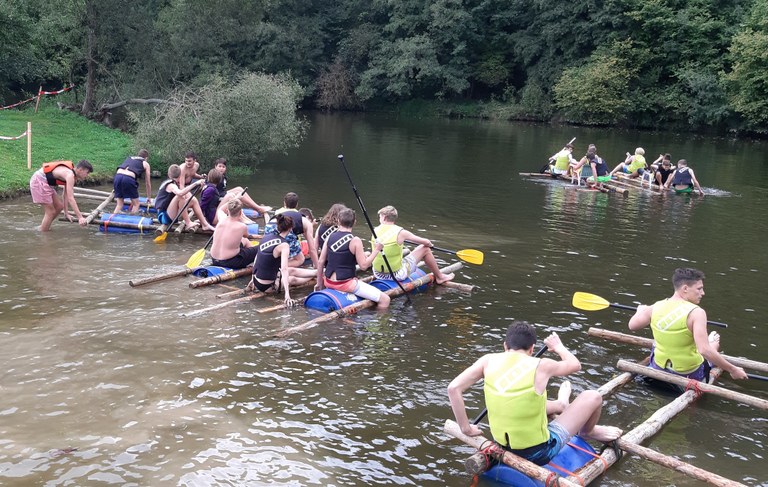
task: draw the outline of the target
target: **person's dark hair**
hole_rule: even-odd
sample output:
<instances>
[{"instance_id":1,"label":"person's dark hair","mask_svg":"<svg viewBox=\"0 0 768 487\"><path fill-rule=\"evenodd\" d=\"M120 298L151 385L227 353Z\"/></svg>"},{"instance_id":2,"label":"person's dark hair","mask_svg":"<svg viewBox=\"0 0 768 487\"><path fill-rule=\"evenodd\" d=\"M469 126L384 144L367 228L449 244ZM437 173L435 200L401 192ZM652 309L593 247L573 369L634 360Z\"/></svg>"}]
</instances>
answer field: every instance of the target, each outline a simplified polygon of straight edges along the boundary
<instances>
[{"instance_id":1,"label":"person's dark hair","mask_svg":"<svg viewBox=\"0 0 768 487\"><path fill-rule=\"evenodd\" d=\"M508 328L505 340L505 344L509 350L529 350L536 342L536 329L526 321L515 321Z\"/></svg>"},{"instance_id":2,"label":"person's dark hair","mask_svg":"<svg viewBox=\"0 0 768 487\"><path fill-rule=\"evenodd\" d=\"M197 160L197 156L195 152L191 151L189 151L185 154L185 158L189 158L195 160Z\"/></svg>"},{"instance_id":3,"label":"person's dark hair","mask_svg":"<svg viewBox=\"0 0 768 487\"><path fill-rule=\"evenodd\" d=\"M222 173L218 170L214 168L208 172L207 178L207 182L212 184L217 185L221 182L222 178Z\"/></svg>"},{"instance_id":4,"label":"person's dark hair","mask_svg":"<svg viewBox=\"0 0 768 487\"><path fill-rule=\"evenodd\" d=\"M309 208L302 208L298 210L300 214L305 217L312 221L314 221L314 215L311 209Z\"/></svg>"},{"instance_id":5,"label":"person's dark hair","mask_svg":"<svg viewBox=\"0 0 768 487\"><path fill-rule=\"evenodd\" d=\"M702 281L705 277L703 272L693 268L678 268L673 272L672 281L674 289L678 289L683 285L692 285L698 281Z\"/></svg>"},{"instance_id":6,"label":"person's dark hair","mask_svg":"<svg viewBox=\"0 0 768 487\"><path fill-rule=\"evenodd\" d=\"M278 233L281 233L285 231L293 229L293 219L289 216L281 214L276 215L276 221L277 225Z\"/></svg>"},{"instance_id":7,"label":"person's dark hair","mask_svg":"<svg viewBox=\"0 0 768 487\"><path fill-rule=\"evenodd\" d=\"M330 207L328 211L322 218L320 223L327 226L332 226L338 224L338 218L340 211L346 208L345 204L340 203L336 203Z\"/></svg>"},{"instance_id":8,"label":"person's dark hair","mask_svg":"<svg viewBox=\"0 0 768 487\"><path fill-rule=\"evenodd\" d=\"M565 148L568 149L572 149L575 147L571 144L569 143L565 145Z\"/></svg>"},{"instance_id":9,"label":"person's dark hair","mask_svg":"<svg viewBox=\"0 0 768 487\"><path fill-rule=\"evenodd\" d=\"M667 153L663 156L663 160L670 161L671 163L671 154Z\"/></svg>"},{"instance_id":10,"label":"person's dark hair","mask_svg":"<svg viewBox=\"0 0 768 487\"><path fill-rule=\"evenodd\" d=\"M295 209L298 205L299 198L297 194L292 192L288 192L284 197L284 201L285 207L291 209Z\"/></svg>"},{"instance_id":11,"label":"person's dark hair","mask_svg":"<svg viewBox=\"0 0 768 487\"><path fill-rule=\"evenodd\" d=\"M91 163L87 160L81 160L77 163L76 168L81 168L86 169L89 173L93 172L93 167Z\"/></svg>"},{"instance_id":12,"label":"person's dark hair","mask_svg":"<svg viewBox=\"0 0 768 487\"><path fill-rule=\"evenodd\" d=\"M142 158L145 159L149 156L149 154L148 150L144 149L140 149L137 155Z\"/></svg>"},{"instance_id":13,"label":"person's dark hair","mask_svg":"<svg viewBox=\"0 0 768 487\"><path fill-rule=\"evenodd\" d=\"M214 161L214 167L220 164L226 166L227 164L227 160L224 158L219 158Z\"/></svg>"},{"instance_id":14,"label":"person's dark hair","mask_svg":"<svg viewBox=\"0 0 768 487\"><path fill-rule=\"evenodd\" d=\"M339 224L344 227L349 228L353 227L356 221L356 215L354 210L348 208L344 208L339 212L338 219Z\"/></svg>"}]
</instances>

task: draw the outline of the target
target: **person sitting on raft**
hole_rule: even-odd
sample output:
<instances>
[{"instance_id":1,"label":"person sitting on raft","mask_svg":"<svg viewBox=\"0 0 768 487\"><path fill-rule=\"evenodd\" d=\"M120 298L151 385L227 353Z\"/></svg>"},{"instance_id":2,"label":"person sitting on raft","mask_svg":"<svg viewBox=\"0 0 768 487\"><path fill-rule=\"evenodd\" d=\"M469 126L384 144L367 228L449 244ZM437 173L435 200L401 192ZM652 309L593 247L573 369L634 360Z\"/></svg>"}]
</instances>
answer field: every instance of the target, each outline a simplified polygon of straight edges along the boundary
<instances>
[{"instance_id":1,"label":"person sitting on raft","mask_svg":"<svg viewBox=\"0 0 768 487\"><path fill-rule=\"evenodd\" d=\"M728 362L719 352L720 337L718 333L707 334L707 315L703 308L698 306L704 294L704 272L691 268L676 268L672 276L674 292L670 298L658 301L652 305L639 305L636 312L628 324L630 330L637 331L650 325L654 340L649 367L699 381L707 381L712 365L716 366L726 371L735 379L746 379L747 375L743 369Z\"/></svg>"},{"instance_id":2,"label":"person sitting on raft","mask_svg":"<svg viewBox=\"0 0 768 487\"><path fill-rule=\"evenodd\" d=\"M113 187L115 194L116 204L115 213L122 213L126 197L131 200L131 205L129 211L132 214L138 214L140 207L139 193L138 190L139 185L138 181L143 177L145 184L147 196L147 207L151 206L151 173L150 166L147 160L150 153L145 149L141 149L136 156L129 156L118 168L114 178Z\"/></svg>"},{"instance_id":3,"label":"person sitting on raft","mask_svg":"<svg viewBox=\"0 0 768 487\"><path fill-rule=\"evenodd\" d=\"M42 205L44 210L44 217L38 230L45 232L50 231L52 223L57 216L63 211L67 219L71 222L72 218L67 207L71 205L79 224L85 227L86 219L81 213L75 200L73 191L76 181L85 180L94 169L88 160L80 160L75 167L71 161L54 161L43 164L42 168L33 173L29 185L33 203ZM56 186L63 186L63 191L61 197L56 193Z\"/></svg>"},{"instance_id":4,"label":"person sitting on raft","mask_svg":"<svg viewBox=\"0 0 768 487\"><path fill-rule=\"evenodd\" d=\"M671 164L671 155L667 153L660 156L650 165L654 172L654 178L657 184L662 188L670 177L674 172L677 167Z\"/></svg>"},{"instance_id":5,"label":"person sitting on raft","mask_svg":"<svg viewBox=\"0 0 768 487\"><path fill-rule=\"evenodd\" d=\"M674 172L668 179L664 186L667 190L671 185L676 193L692 193L694 186L698 190L701 196L704 196L704 192L697 179L692 169L688 167L687 161L684 159L680 159L677 164L677 168Z\"/></svg>"},{"instance_id":6,"label":"person sitting on raft","mask_svg":"<svg viewBox=\"0 0 768 487\"><path fill-rule=\"evenodd\" d=\"M550 164L550 173L554 175L564 175L568 174L570 166L575 164L578 162L572 157L573 145L569 143L560 151L549 158Z\"/></svg>"},{"instance_id":7,"label":"person sitting on raft","mask_svg":"<svg viewBox=\"0 0 768 487\"><path fill-rule=\"evenodd\" d=\"M263 236L254 262L251 280L246 288L247 291L258 291L268 293L278 293L282 287L284 291L284 302L287 308L295 305L297 301L291 300L289 286L307 283L316 277L316 271L311 269L289 267L289 259L290 249L285 237L292 231L294 224L291 217L280 214L276 216L277 233L270 233Z\"/></svg>"},{"instance_id":8,"label":"person sitting on raft","mask_svg":"<svg viewBox=\"0 0 768 487\"><path fill-rule=\"evenodd\" d=\"M318 267L318 258L317 249L315 245L313 226L313 220L301 214L298 208L299 197L296 193L290 192L284 196L284 206L276 211L276 215L280 214L291 217L294 226L292 231L296 239L289 236L290 253L289 266L296 267L303 265L305 258L298 241L298 237L303 235L307 242L309 251L309 256L315 269Z\"/></svg>"},{"instance_id":9,"label":"person sitting on raft","mask_svg":"<svg viewBox=\"0 0 768 487\"><path fill-rule=\"evenodd\" d=\"M480 380L484 378L484 391L490 429L493 438L501 447L538 465L545 465L577 434L583 438L603 442L610 442L620 437L623 431L616 427L598 425L602 407L602 396L595 390L583 391L574 401L569 402L571 386L567 380L561 385L557 400L547 401L547 386L551 377L563 377L580 370L581 363L563 344L555 332L543 341L549 351L558 355L560 360L532 357L536 336L536 328L524 321L516 321L509 326L503 343L504 352L484 355L455 378L448 387L447 392L457 423L463 433L472 437L483 434L479 427L469 422L465 408L463 393ZM560 414L548 424L547 415ZM478 470L485 470L489 465L485 464Z\"/></svg>"},{"instance_id":10,"label":"person sitting on raft","mask_svg":"<svg viewBox=\"0 0 768 487\"><path fill-rule=\"evenodd\" d=\"M399 214L394 206L389 205L382 208L378 211L380 225L373 230L378 240L384 246L383 252L377 255L373 262L374 275L377 279L394 280L401 281L408 278L417 268L419 262L424 261L428 268L434 274L434 279L437 284L442 284L453 279L454 273L444 274L440 269L431 250L432 242L428 239L417 236L395 224ZM403 246L406 239L419 245L409 254L403 257ZM376 246L376 241L372 238L372 246Z\"/></svg>"},{"instance_id":11,"label":"person sitting on raft","mask_svg":"<svg viewBox=\"0 0 768 487\"><path fill-rule=\"evenodd\" d=\"M647 166L644 156L644 149L640 147L637 147L634 155L630 155L627 151L625 161L617 165L610 173L611 176L620 171L626 174L631 178L636 178L643 175Z\"/></svg>"},{"instance_id":12,"label":"person sitting on raft","mask_svg":"<svg viewBox=\"0 0 768 487\"><path fill-rule=\"evenodd\" d=\"M201 209L197 198L188 193L203 185L205 181L201 179L190 185L182 189L178 185L181 173L179 165L173 164L167 170L168 179L161 183L155 201L155 206L158 211L158 219L162 225L168 225L175 220L181 210L186 204L188 199L192 198L187 206L191 208L198 219L200 223L192 222L186 209L180 213L184 221L187 227L191 229L201 225L203 230L213 231L214 227L209 224Z\"/></svg>"},{"instance_id":13,"label":"person sitting on raft","mask_svg":"<svg viewBox=\"0 0 768 487\"><path fill-rule=\"evenodd\" d=\"M221 219L214 230L211 251L211 257L213 265L235 269L243 269L252 263L256 257L258 248L251 244L247 225L241 221L242 211L242 204L239 199L233 198L227 204L228 215L221 213Z\"/></svg>"},{"instance_id":14,"label":"person sitting on raft","mask_svg":"<svg viewBox=\"0 0 768 487\"><path fill-rule=\"evenodd\" d=\"M335 232L338 228L339 220L338 222L339 213L348 207L341 203L336 203L330 207L328 211L319 222L318 228L315 234L316 247L320 253L321 252L325 242L331 234Z\"/></svg>"},{"instance_id":15,"label":"person sitting on raft","mask_svg":"<svg viewBox=\"0 0 768 487\"><path fill-rule=\"evenodd\" d=\"M263 215L267 212L272 211L272 207L267 205L263 205L256 203L248 193L243 191L243 188L239 186L228 190L226 174L227 170L227 160L224 158L218 158L214 163L214 168L218 170L221 175L221 179L216 186L219 196L221 202L220 206L224 206L228 200L234 197L239 197L244 207L252 209ZM210 180L210 172L209 177Z\"/></svg>"},{"instance_id":16,"label":"person sitting on raft","mask_svg":"<svg viewBox=\"0 0 768 487\"><path fill-rule=\"evenodd\" d=\"M317 283L315 289L320 291L323 287L351 294L376 302L379 309L387 308L390 303L390 297L375 287L356 278L356 265L363 271L369 268L374 260L384 247L380 242L374 245L373 252L367 256L360 238L352 234L352 229L356 221L355 211L345 207L338 214L338 230L331 234L326 241L320 254L317 272Z\"/></svg>"}]
</instances>

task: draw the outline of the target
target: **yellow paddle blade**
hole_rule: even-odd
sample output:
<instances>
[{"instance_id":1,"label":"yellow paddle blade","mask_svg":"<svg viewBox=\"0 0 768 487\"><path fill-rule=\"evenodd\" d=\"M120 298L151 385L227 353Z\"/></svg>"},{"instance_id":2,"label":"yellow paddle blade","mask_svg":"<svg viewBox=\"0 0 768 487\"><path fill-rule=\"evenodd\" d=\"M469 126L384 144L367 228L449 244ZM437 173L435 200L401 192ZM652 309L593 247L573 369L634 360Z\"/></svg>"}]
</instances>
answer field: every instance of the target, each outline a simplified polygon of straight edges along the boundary
<instances>
[{"instance_id":1,"label":"yellow paddle blade","mask_svg":"<svg viewBox=\"0 0 768 487\"><path fill-rule=\"evenodd\" d=\"M192 269L198 267L202 262L206 254L206 248L202 248L198 250L190 257L185 265L187 268Z\"/></svg>"},{"instance_id":2,"label":"yellow paddle blade","mask_svg":"<svg viewBox=\"0 0 768 487\"><path fill-rule=\"evenodd\" d=\"M483 252L473 249L464 249L456 252L456 255L461 259L469 263L477 265L482 265L484 260L484 256Z\"/></svg>"},{"instance_id":3,"label":"yellow paddle blade","mask_svg":"<svg viewBox=\"0 0 768 487\"><path fill-rule=\"evenodd\" d=\"M582 292L575 292L573 296L572 303L573 306L579 309L590 311L595 311L607 308L610 304L608 301L601 297L593 294Z\"/></svg>"},{"instance_id":4,"label":"yellow paddle blade","mask_svg":"<svg viewBox=\"0 0 768 487\"><path fill-rule=\"evenodd\" d=\"M153 240L156 243L161 243L165 242L166 239L168 234L167 232L164 232Z\"/></svg>"}]
</instances>

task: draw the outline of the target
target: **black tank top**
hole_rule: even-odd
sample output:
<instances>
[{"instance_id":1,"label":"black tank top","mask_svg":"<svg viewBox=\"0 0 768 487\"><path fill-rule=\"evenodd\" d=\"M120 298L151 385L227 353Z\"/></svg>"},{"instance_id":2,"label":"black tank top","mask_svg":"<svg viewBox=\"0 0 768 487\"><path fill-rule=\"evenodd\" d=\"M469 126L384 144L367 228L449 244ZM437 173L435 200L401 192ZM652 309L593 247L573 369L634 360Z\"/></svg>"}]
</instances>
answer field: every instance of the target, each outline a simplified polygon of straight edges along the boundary
<instances>
[{"instance_id":1,"label":"black tank top","mask_svg":"<svg viewBox=\"0 0 768 487\"><path fill-rule=\"evenodd\" d=\"M144 160L139 157L132 156L127 158L119 167L121 169L127 169L135 174L136 179L140 179L144 173Z\"/></svg>"},{"instance_id":2,"label":"black tank top","mask_svg":"<svg viewBox=\"0 0 768 487\"><path fill-rule=\"evenodd\" d=\"M154 203L155 208L159 211L166 211L170 203L174 196L174 194L166 191L166 187L174 180L168 179L162 183L158 189L158 191Z\"/></svg>"},{"instance_id":3,"label":"black tank top","mask_svg":"<svg viewBox=\"0 0 768 487\"><path fill-rule=\"evenodd\" d=\"M334 225L329 226L321 223L318 230L319 241L318 252L322 251L325 242L329 237L332 234L338 230L338 226Z\"/></svg>"},{"instance_id":4,"label":"black tank top","mask_svg":"<svg viewBox=\"0 0 768 487\"><path fill-rule=\"evenodd\" d=\"M273 281L277 278L277 273L280 267L280 258L275 258L274 253L275 247L285 242L284 238L276 233L265 236L263 240L259 246L253 270L253 274L259 279L266 281Z\"/></svg>"},{"instance_id":5,"label":"black tank top","mask_svg":"<svg viewBox=\"0 0 768 487\"><path fill-rule=\"evenodd\" d=\"M692 185L692 178L688 167L683 168L678 168L673 178L672 184L673 186L680 185L688 185L688 186Z\"/></svg>"},{"instance_id":6,"label":"black tank top","mask_svg":"<svg viewBox=\"0 0 768 487\"><path fill-rule=\"evenodd\" d=\"M328 239L326 243L328 245L327 256L327 262L325 272L325 277L330 278L335 271L337 281L343 281L355 277L355 271L356 259L349 249L350 244L354 237L351 232L336 231Z\"/></svg>"}]
</instances>

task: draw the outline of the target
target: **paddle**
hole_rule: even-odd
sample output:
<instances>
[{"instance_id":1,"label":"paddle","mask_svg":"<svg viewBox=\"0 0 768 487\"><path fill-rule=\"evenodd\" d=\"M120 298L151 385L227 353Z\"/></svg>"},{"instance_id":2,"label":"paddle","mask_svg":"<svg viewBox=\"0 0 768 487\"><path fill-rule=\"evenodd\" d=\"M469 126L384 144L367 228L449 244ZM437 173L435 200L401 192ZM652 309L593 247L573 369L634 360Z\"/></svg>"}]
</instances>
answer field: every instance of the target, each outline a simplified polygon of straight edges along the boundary
<instances>
[{"instance_id":1,"label":"paddle","mask_svg":"<svg viewBox=\"0 0 768 487\"><path fill-rule=\"evenodd\" d=\"M768 381L768 376L766 376L755 374L747 373L748 378L750 379L754 379L759 380Z\"/></svg>"},{"instance_id":2,"label":"paddle","mask_svg":"<svg viewBox=\"0 0 768 487\"><path fill-rule=\"evenodd\" d=\"M621 309L636 310L638 306L632 306L615 303L611 303L603 298L593 294L582 292L575 292L572 301L572 305L577 308L588 311L595 311L604 309L610 306ZM725 323L714 321L707 321L708 324L724 328L729 326Z\"/></svg>"},{"instance_id":3,"label":"paddle","mask_svg":"<svg viewBox=\"0 0 768 487\"><path fill-rule=\"evenodd\" d=\"M455 255L459 257L460 259L472 264L478 265L482 265L484 260L484 255L481 251L473 249L466 249L455 251L434 246L430 247L435 250ZM405 242L412 245L420 245L415 242L407 240Z\"/></svg>"},{"instance_id":4,"label":"paddle","mask_svg":"<svg viewBox=\"0 0 768 487\"><path fill-rule=\"evenodd\" d=\"M473 421L472 425L477 425L487 414L488 411L486 407ZM548 346L544 346L536 352L533 356L534 358L538 358L539 357L548 350Z\"/></svg>"},{"instance_id":5,"label":"paddle","mask_svg":"<svg viewBox=\"0 0 768 487\"><path fill-rule=\"evenodd\" d=\"M166 228L164 232L153 240L156 243L162 243L166 240L168 232L173 226L181 216L197 193L203 186L199 186L194 192L192 196L186 201L182 208L177 215Z\"/></svg>"},{"instance_id":6,"label":"paddle","mask_svg":"<svg viewBox=\"0 0 768 487\"><path fill-rule=\"evenodd\" d=\"M547 170L548 169L550 164L550 160L548 160L545 164L540 170L539 172L542 174L544 174ZM566 145L571 144L576 140L576 137L575 137L571 139Z\"/></svg>"},{"instance_id":7,"label":"paddle","mask_svg":"<svg viewBox=\"0 0 768 487\"><path fill-rule=\"evenodd\" d=\"M200 265L205 257L207 248L212 244L213 238L213 234L211 236L204 246L204 247L198 250L190 257L185 265L189 269L195 268ZM242 190L239 196L241 196L247 191L247 187Z\"/></svg>"},{"instance_id":8,"label":"paddle","mask_svg":"<svg viewBox=\"0 0 768 487\"><path fill-rule=\"evenodd\" d=\"M357 189L345 164L343 155L339 155L338 157L345 172L366 220L374 239L378 239L373 225L367 213L365 206ZM395 278L395 274L384 252L382 250L381 254L392 278L401 290L406 299L407 303L411 303L410 297L400 282L400 281Z\"/></svg>"}]
</instances>

